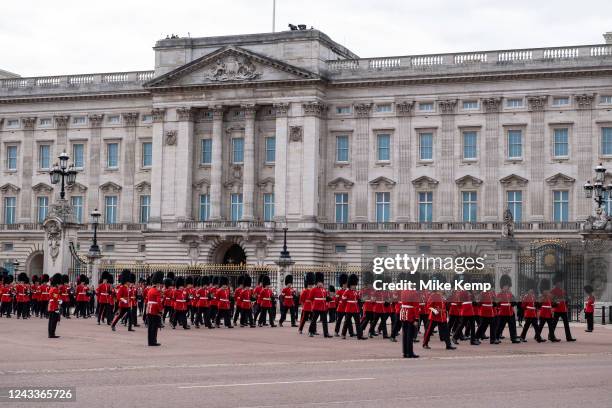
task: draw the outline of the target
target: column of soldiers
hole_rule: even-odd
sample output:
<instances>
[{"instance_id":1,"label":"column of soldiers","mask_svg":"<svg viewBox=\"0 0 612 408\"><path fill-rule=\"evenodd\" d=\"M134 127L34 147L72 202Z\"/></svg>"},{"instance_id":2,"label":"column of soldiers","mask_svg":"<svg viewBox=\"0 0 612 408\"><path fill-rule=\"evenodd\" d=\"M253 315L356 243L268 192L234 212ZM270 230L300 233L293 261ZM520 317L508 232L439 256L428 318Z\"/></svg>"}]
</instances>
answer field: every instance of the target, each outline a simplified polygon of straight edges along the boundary
<instances>
[{"instance_id":1,"label":"column of soldiers","mask_svg":"<svg viewBox=\"0 0 612 408\"><path fill-rule=\"evenodd\" d=\"M157 330L169 323L173 330L178 326L186 330L195 328L276 327L277 302L280 310L279 326L284 326L288 313L292 327L297 327L300 334L307 328L309 337L317 336L320 322L324 338L351 336L363 340L379 337L395 342L401 331L403 353L406 358L415 358L413 343L419 342L418 334L422 332L422 347L429 350L431 337L436 331L448 350L453 350L462 340L476 346L485 340L498 345L504 338L503 333L507 324L511 343L527 342L528 331L533 330L536 342L559 342L554 332L559 321L563 322L566 341L574 341L569 326L566 296L559 276L530 284L526 293L517 299L512 293L510 276L504 275L500 280L501 291L457 291L449 293L438 291L374 291L371 276L367 275L363 287L358 291L359 278L355 275L340 274L338 281L341 287L325 286L324 273L306 273L303 291L298 293L293 286L293 275L286 275L284 287L277 297L268 275L260 275L256 286L252 288L252 279L247 273L237 278L235 288L231 288L228 276L176 276L172 273L157 272L136 284L136 275L126 269L119 274L117 286L111 273L103 272L94 292L84 274L71 284L68 275L32 277L31 281L25 273L19 274L15 283L11 274L3 273L0 288L0 316L26 319L35 316L49 319L49 336L54 337L59 317L69 318L73 315L84 319L95 314L98 324L105 323L114 331L120 322L133 332L140 314L148 328L150 345L157 346ZM585 317L588 323L586 331L593 331L594 296L591 286L586 286ZM522 310L524 321L521 333L517 333L517 306ZM401 275L397 278L418 282L422 277L418 274ZM541 336L545 324L548 328L548 338ZM463 282L470 282L470 275L461 275ZM436 276L437 281L445 282L444 276Z\"/></svg>"}]
</instances>

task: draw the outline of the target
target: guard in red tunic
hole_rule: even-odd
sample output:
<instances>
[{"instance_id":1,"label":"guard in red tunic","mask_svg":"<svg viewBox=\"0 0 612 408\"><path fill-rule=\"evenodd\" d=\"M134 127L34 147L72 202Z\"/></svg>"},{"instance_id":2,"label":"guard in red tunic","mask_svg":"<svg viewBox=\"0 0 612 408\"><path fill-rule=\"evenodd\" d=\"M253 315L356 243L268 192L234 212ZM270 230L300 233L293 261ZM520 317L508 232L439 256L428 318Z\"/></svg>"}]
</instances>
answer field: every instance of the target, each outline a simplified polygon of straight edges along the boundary
<instances>
[{"instance_id":1,"label":"guard in red tunic","mask_svg":"<svg viewBox=\"0 0 612 408\"><path fill-rule=\"evenodd\" d=\"M335 328L334 332L336 337L339 337L339 333L341 328L342 320L344 319L345 313L346 303L343 297L347 289L348 277L347 273L342 273L339 278L340 289L337 290L335 296L336 306L337 304L336 313L336 319ZM351 337L353 334L352 329L352 325L350 325L351 332L350 333Z\"/></svg>"},{"instance_id":2,"label":"guard in red tunic","mask_svg":"<svg viewBox=\"0 0 612 408\"><path fill-rule=\"evenodd\" d=\"M89 300L88 293L89 287L88 289L89 280L86 275L82 274L79 277L78 284L76 288L76 299L77 305L75 313L76 317L80 317L84 318L88 317L87 314L87 307Z\"/></svg>"},{"instance_id":3,"label":"guard in red tunic","mask_svg":"<svg viewBox=\"0 0 612 408\"><path fill-rule=\"evenodd\" d=\"M286 319L287 312L289 312L291 321L291 327L297 327L296 320L296 316L294 312L294 308L295 304L294 298L296 294L296 291L293 287L293 276L289 274L285 276L285 281L284 279L285 286L282 290L279 297L280 303L280 315L279 326L283 327L283 324Z\"/></svg>"},{"instance_id":4,"label":"guard in red tunic","mask_svg":"<svg viewBox=\"0 0 612 408\"><path fill-rule=\"evenodd\" d=\"M343 299L345 303L344 311L345 315L344 324L342 330L342 338L346 339L347 330L348 331L353 334L353 330L352 326L354 321L357 334L357 338L360 340L366 340L361 329L359 305L359 292L357 291L357 287L359 280L357 275L352 274L348 277L347 284L347 288L343 294Z\"/></svg>"},{"instance_id":5,"label":"guard in red tunic","mask_svg":"<svg viewBox=\"0 0 612 408\"><path fill-rule=\"evenodd\" d=\"M130 285L129 289L130 307L129 319L131 319L133 327L140 327L137 320L138 312L138 289L136 285L136 276L133 272L130 275Z\"/></svg>"},{"instance_id":6,"label":"guard in red tunic","mask_svg":"<svg viewBox=\"0 0 612 408\"><path fill-rule=\"evenodd\" d=\"M162 285L164 278L163 272L157 270L151 277L151 285L146 292L145 299L145 313L147 317L148 341L148 346L160 346L157 340L157 335L161 325L161 314L163 310L162 297Z\"/></svg>"},{"instance_id":7,"label":"guard in red tunic","mask_svg":"<svg viewBox=\"0 0 612 408\"><path fill-rule=\"evenodd\" d=\"M414 339L416 336L416 322L419 318L419 298L418 293L414 290L402 290L400 293L400 298L398 303L400 306L400 310L399 319L401 323L402 333L402 342L403 358L418 358L419 356L414 353L413 348Z\"/></svg>"},{"instance_id":8,"label":"guard in red tunic","mask_svg":"<svg viewBox=\"0 0 612 408\"><path fill-rule=\"evenodd\" d=\"M41 283L39 286L39 302L40 318L47 318L48 314L49 288L50 290L49 281L49 274L43 274L41 279Z\"/></svg>"},{"instance_id":9,"label":"guard in red tunic","mask_svg":"<svg viewBox=\"0 0 612 408\"><path fill-rule=\"evenodd\" d=\"M471 345L480 345L480 342L476 335L475 324L474 301L473 296L468 290L462 290L455 293L457 294L456 299L459 304L461 317L460 322L455 331L453 337L453 343L457 345L464 328L466 328L469 332ZM471 277L465 273L462 280L467 283L471 282Z\"/></svg>"},{"instance_id":10,"label":"guard in red tunic","mask_svg":"<svg viewBox=\"0 0 612 408\"><path fill-rule=\"evenodd\" d=\"M202 276L200 280L200 284L197 290L197 295L198 301L197 306L198 310L195 324L198 329L200 325L204 325L209 328L212 328L210 320L208 318L208 313L209 303L208 292L210 281L209 276Z\"/></svg>"},{"instance_id":11,"label":"guard in red tunic","mask_svg":"<svg viewBox=\"0 0 612 408\"><path fill-rule=\"evenodd\" d=\"M18 283L15 287L16 313L17 319L24 318L22 319L27 319L29 315L29 300L30 302L28 291L29 293L29 279L26 273L23 272L18 275Z\"/></svg>"},{"instance_id":12,"label":"guard in red tunic","mask_svg":"<svg viewBox=\"0 0 612 408\"><path fill-rule=\"evenodd\" d=\"M218 300L216 294L217 290L220 288L219 281L220 278L217 276L211 277L211 285L209 289L209 318L213 325L213 328L218 326L216 323L217 319L218 309Z\"/></svg>"},{"instance_id":13,"label":"guard in red tunic","mask_svg":"<svg viewBox=\"0 0 612 408\"><path fill-rule=\"evenodd\" d=\"M553 283L554 287L550 292L553 297L553 319L554 323L553 330L555 330L560 318L563 322L566 340L566 341L571 342L577 341L572 337L569 324L567 303L566 294L563 288L563 278L561 274L559 274L554 277Z\"/></svg>"},{"instance_id":14,"label":"guard in red tunic","mask_svg":"<svg viewBox=\"0 0 612 408\"><path fill-rule=\"evenodd\" d=\"M182 325L183 329L186 330L190 329L187 323L188 297L188 292L185 287L185 278L181 276L178 276L175 281L175 290L173 291L173 295L174 311L175 315L171 322L172 328L175 329L178 324Z\"/></svg>"},{"instance_id":15,"label":"guard in red tunic","mask_svg":"<svg viewBox=\"0 0 612 408\"><path fill-rule=\"evenodd\" d=\"M69 275L65 274L62 277L62 284L59 288L60 292L60 296L62 303L60 308L62 317L67 318L65 319L70 319L70 296L71 288Z\"/></svg>"},{"instance_id":16,"label":"guard in red tunic","mask_svg":"<svg viewBox=\"0 0 612 408\"><path fill-rule=\"evenodd\" d=\"M237 287L234 289L233 300L234 313L233 316L233 325L236 326L239 319L241 315L241 309L239 306L242 300L242 292L244 288L244 277L245 276L241 275L237 277L236 283Z\"/></svg>"},{"instance_id":17,"label":"guard in red tunic","mask_svg":"<svg viewBox=\"0 0 612 408\"><path fill-rule=\"evenodd\" d=\"M587 296L585 303L584 309L585 317L587 324L587 328L584 332L593 332L594 326L594 321L595 299L593 295L593 288L591 285L587 285L583 288Z\"/></svg>"},{"instance_id":18,"label":"guard in red tunic","mask_svg":"<svg viewBox=\"0 0 612 408\"><path fill-rule=\"evenodd\" d=\"M254 298L253 289L251 288L252 280L249 274L245 274L243 278L243 282L244 286L241 296L241 302L240 306L242 310L241 313L240 327L246 327L248 326L252 328L256 327L255 324L252 311L252 305Z\"/></svg>"},{"instance_id":19,"label":"guard in red tunic","mask_svg":"<svg viewBox=\"0 0 612 408\"><path fill-rule=\"evenodd\" d=\"M372 337L379 335L375 331L375 323L376 317L375 308L377 299L376 298L376 292L372 286L373 280L373 276L371 272L366 272L364 275L364 286L360 292L360 297L363 304L361 322L361 329L365 334L367 327L370 323L369 335Z\"/></svg>"},{"instance_id":20,"label":"guard in red tunic","mask_svg":"<svg viewBox=\"0 0 612 408\"><path fill-rule=\"evenodd\" d=\"M490 344L498 344L501 342L497 339L496 320L497 322L495 305L496 299L496 293L492 290L484 291L479 294L478 305L478 311L480 318L480 323L476 335L477 339L485 340L489 338ZM492 277L486 277L485 282L493 286L494 278ZM486 336L486 331L489 327L489 336Z\"/></svg>"},{"instance_id":21,"label":"guard in red tunic","mask_svg":"<svg viewBox=\"0 0 612 408\"><path fill-rule=\"evenodd\" d=\"M118 309L111 326L112 331L116 331L115 327L118 321L130 312L130 301L129 294L130 278L131 272L125 268L121 273L119 277L119 281L120 285L117 287L116 294L118 305ZM132 328L132 323L131 319L128 319L128 331L134 331Z\"/></svg>"},{"instance_id":22,"label":"guard in red tunic","mask_svg":"<svg viewBox=\"0 0 612 408\"><path fill-rule=\"evenodd\" d=\"M455 348L451 343L447 320L446 302L441 291L435 290L430 294L426 304L426 308L430 313L428 317L428 324L425 333L422 347L425 349L430 349L429 342L431 336L433 332L434 328L438 327L439 335L441 341L444 341L448 350L454 350ZM445 283L445 279L442 275L436 278L440 283Z\"/></svg>"},{"instance_id":23,"label":"guard in red tunic","mask_svg":"<svg viewBox=\"0 0 612 408\"><path fill-rule=\"evenodd\" d=\"M257 321L259 320L259 316L261 309L260 300L260 294L263 289L262 282L263 276L265 275L259 275L258 279L258 283L257 285L253 290L253 295L256 300L252 306L253 306L253 310L254 320Z\"/></svg>"},{"instance_id":24,"label":"guard in red tunic","mask_svg":"<svg viewBox=\"0 0 612 408\"><path fill-rule=\"evenodd\" d=\"M31 294L30 299L31 297L30 304L30 309L37 317L39 314L39 279L37 275L33 275L31 279L32 283L30 287ZM2 283L0 280L0 284Z\"/></svg>"},{"instance_id":25,"label":"guard in red tunic","mask_svg":"<svg viewBox=\"0 0 612 408\"><path fill-rule=\"evenodd\" d=\"M516 331L516 321L514 311L514 297L510 289L512 285L512 281L509 275L501 275L500 282L501 292L497 294L498 310L498 316L497 339L500 339L506 324L508 325L510 336L512 343L521 343L521 341L518 337Z\"/></svg>"},{"instance_id":26,"label":"guard in red tunic","mask_svg":"<svg viewBox=\"0 0 612 408\"><path fill-rule=\"evenodd\" d=\"M554 334L553 307L553 297L550 292L550 280L544 278L540 283L540 290L541 294L540 301L539 324L538 329L541 335L545 323L547 324L549 332L548 336L548 340L552 342L560 342L560 340L556 338Z\"/></svg>"},{"instance_id":27,"label":"guard in red tunic","mask_svg":"<svg viewBox=\"0 0 612 408\"><path fill-rule=\"evenodd\" d=\"M450 332L453 336L461 322L461 302L459 298L460 291L454 289L451 293L448 299L450 307L448 311L449 317L448 325ZM462 333L460 333L460 340L466 340ZM461 280L461 275L455 276L455 280Z\"/></svg>"},{"instance_id":28,"label":"guard in red tunic","mask_svg":"<svg viewBox=\"0 0 612 408\"><path fill-rule=\"evenodd\" d=\"M14 289L12 285L13 281L13 276L6 274L2 276L3 288L0 295L0 317L6 314L6 318L11 318L12 310L12 305L14 293Z\"/></svg>"},{"instance_id":29,"label":"guard in red tunic","mask_svg":"<svg viewBox=\"0 0 612 408\"><path fill-rule=\"evenodd\" d=\"M60 338L56 334L57 325L60 320L60 310L61 300L59 291L59 287L62 283L62 275L56 272L51 279L51 288L50 286L47 293L49 297L46 302L47 308L47 313L49 318L48 323L48 338Z\"/></svg>"},{"instance_id":30,"label":"guard in red tunic","mask_svg":"<svg viewBox=\"0 0 612 408\"><path fill-rule=\"evenodd\" d=\"M312 302L310 299L310 293L315 283L315 274L312 272L306 272L305 279L304 288L301 292L299 301L302 306L302 310L298 332L302 334L305 323L311 319L312 313Z\"/></svg>"},{"instance_id":31,"label":"guard in red tunic","mask_svg":"<svg viewBox=\"0 0 612 408\"><path fill-rule=\"evenodd\" d=\"M230 295L229 280L227 276L223 276L219 278L219 283L220 287L216 290L215 294L215 298L217 302L217 306L218 310L216 318L216 327L220 327L220 322L223 318L224 326L229 329L233 328L231 321L231 306Z\"/></svg>"},{"instance_id":32,"label":"guard in red tunic","mask_svg":"<svg viewBox=\"0 0 612 408\"><path fill-rule=\"evenodd\" d=\"M329 285L328 289L328 293L329 301L327 302L328 316L328 322L333 324L336 320L336 311L337 307L336 296L336 290L334 286L333 285Z\"/></svg>"},{"instance_id":33,"label":"guard in red tunic","mask_svg":"<svg viewBox=\"0 0 612 408\"><path fill-rule=\"evenodd\" d=\"M315 280L316 286L309 291L309 298L312 303L312 316L309 328L309 336L313 337L316 332L317 321L320 317L323 328L324 337L329 338L334 337L328 334L327 311L327 307L328 295L327 291L324 287L324 274L318 271L315 275Z\"/></svg>"},{"instance_id":34,"label":"guard in red tunic","mask_svg":"<svg viewBox=\"0 0 612 408\"><path fill-rule=\"evenodd\" d=\"M539 328L536 304L537 299L535 293L535 282L528 282L528 290L521 300L521 306L523 310L524 320L525 322L520 337L521 341L527 342L526 338L529 328L533 326L535 333L534 339L539 343L547 341L541 338L541 333L539 332Z\"/></svg>"},{"instance_id":35,"label":"guard in red tunic","mask_svg":"<svg viewBox=\"0 0 612 408\"><path fill-rule=\"evenodd\" d=\"M259 319L258 322L258 326L261 327L266 325L266 316L270 317L269 318L271 328L276 326L273 319L273 314L272 310L273 306L273 292L270 286L270 279L268 275L263 275L261 281L262 289L259 293L258 300L257 298L260 309Z\"/></svg>"},{"instance_id":36,"label":"guard in red tunic","mask_svg":"<svg viewBox=\"0 0 612 408\"><path fill-rule=\"evenodd\" d=\"M96 295L98 303L98 311L97 322L99 326L102 320L106 320L108 325L112 324L111 323L111 319L109 317L112 312L112 302L111 291L112 275L105 270L101 275L98 288L96 288Z\"/></svg>"}]
</instances>

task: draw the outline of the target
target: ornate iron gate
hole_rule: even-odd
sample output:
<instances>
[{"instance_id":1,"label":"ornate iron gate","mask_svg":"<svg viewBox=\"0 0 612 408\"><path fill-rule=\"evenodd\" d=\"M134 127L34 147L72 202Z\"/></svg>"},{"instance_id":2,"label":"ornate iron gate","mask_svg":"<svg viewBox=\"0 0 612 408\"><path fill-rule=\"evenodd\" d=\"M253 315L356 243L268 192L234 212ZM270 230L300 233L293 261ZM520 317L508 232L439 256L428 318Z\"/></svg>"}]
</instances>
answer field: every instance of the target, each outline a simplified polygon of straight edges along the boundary
<instances>
[{"instance_id":1,"label":"ornate iron gate","mask_svg":"<svg viewBox=\"0 0 612 408\"><path fill-rule=\"evenodd\" d=\"M562 279L562 286L566 293L570 319L576 321L583 306L583 255L572 254L571 246L567 242L555 239L533 241L527 253L521 254L519 258L518 294L522 295L533 287L539 293L540 282L544 279L549 279L551 288L556 277Z\"/></svg>"}]
</instances>

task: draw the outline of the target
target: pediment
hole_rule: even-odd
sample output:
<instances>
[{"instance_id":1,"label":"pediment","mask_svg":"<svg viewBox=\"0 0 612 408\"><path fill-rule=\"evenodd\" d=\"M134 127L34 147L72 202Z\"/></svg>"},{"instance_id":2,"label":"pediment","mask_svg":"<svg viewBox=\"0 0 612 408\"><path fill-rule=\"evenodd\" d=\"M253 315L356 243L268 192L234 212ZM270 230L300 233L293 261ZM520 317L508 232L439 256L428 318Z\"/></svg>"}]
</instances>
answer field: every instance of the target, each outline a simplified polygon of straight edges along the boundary
<instances>
[{"instance_id":1,"label":"pediment","mask_svg":"<svg viewBox=\"0 0 612 408\"><path fill-rule=\"evenodd\" d=\"M505 186L518 186L522 187L527 185L528 183L528 179L522 177L515 174L511 174L507 176L500 179L500 183Z\"/></svg>"},{"instance_id":2,"label":"pediment","mask_svg":"<svg viewBox=\"0 0 612 408\"><path fill-rule=\"evenodd\" d=\"M135 185L136 190L139 192L143 192L150 191L151 189L151 185L150 183L146 181L143 181Z\"/></svg>"},{"instance_id":3,"label":"pediment","mask_svg":"<svg viewBox=\"0 0 612 408\"><path fill-rule=\"evenodd\" d=\"M1 191L4 193L10 192L13 193L18 193L20 190L20 188L15 185L11 183L6 183L0 187L0 191Z\"/></svg>"},{"instance_id":4,"label":"pediment","mask_svg":"<svg viewBox=\"0 0 612 408\"><path fill-rule=\"evenodd\" d=\"M375 188L375 189L380 187L391 188L396 184L396 182L386 177L382 176L380 176L370 181L369 184Z\"/></svg>"},{"instance_id":5,"label":"pediment","mask_svg":"<svg viewBox=\"0 0 612 408\"><path fill-rule=\"evenodd\" d=\"M475 187L482 185L483 181L480 179L470 175L466 175L464 176L459 178L455 180L455 183L460 187L468 186Z\"/></svg>"},{"instance_id":6,"label":"pediment","mask_svg":"<svg viewBox=\"0 0 612 408\"><path fill-rule=\"evenodd\" d=\"M110 181L100 185L100 190L106 193L108 192L112 192L116 193L121 191L122 187L115 183Z\"/></svg>"},{"instance_id":7,"label":"pediment","mask_svg":"<svg viewBox=\"0 0 612 408\"><path fill-rule=\"evenodd\" d=\"M354 184L355 183L342 177L337 177L328 183L328 186L333 189L341 188L343 189L347 189L351 188Z\"/></svg>"},{"instance_id":8,"label":"pediment","mask_svg":"<svg viewBox=\"0 0 612 408\"><path fill-rule=\"evenodd\" d=\"M562 173L558 173L550 177L545 180L548 185L553 186L566 186L570 185L575 182L575 179Z\"/></svg>"},{"instance_id":9,"label":"pediment","mask_svg":"<svg viewBox=\"0 0 612 408\"><path fill-rule=\"evenodd\" d=\"M203 178L193 183L193 187L198 189L202 189L202 188L206 189L210 186L210 182L207 178Z\"/></svg>"},{"instance_id":10,"label":"pediment","mask_svg":"<svg viewBox=\"0 0 612 408\"><path fill-rule=\"evenodd\" d=\"M69 192L75 192L84 193L86 190L87 192L87 186L77 182L74 183L74 184L70 186L66 186L66 190Z\"/></svg>"},{"instance_id":11,"label":"pediment","mask_svg":"<svg viewBox=\"0 0 612 408\"><path fill-rule=\"evenodd\" d=\"M53 191L53 187L45 183L38 183L32 187L32 190L37 193L49 193Z\"/></svg>"},{"instance_id":12,"label":"pediment","mask_svg":"<svg viewBox=\"0 0 612 408\"><path fill-rule=\"evenodd\" d=\"M147 88L167 87L201 86L261 82L271 82L316 80L321 79L319 75L260 54L235 46L227 46L188 63L156 78L144 84Z\"/></svg>"},{"instance_id":13,"label":"pediment","mask_svg":"<svg viewBox=\"0 0 612 408\"><path fill-rule=\"evenodd\" d=\"M431 188L429 189L436 187L439 183L439 181L430 177L426 176L421 176L411 181L413 182L411 183L417 188Z\"/></svg>"}]
</instances>

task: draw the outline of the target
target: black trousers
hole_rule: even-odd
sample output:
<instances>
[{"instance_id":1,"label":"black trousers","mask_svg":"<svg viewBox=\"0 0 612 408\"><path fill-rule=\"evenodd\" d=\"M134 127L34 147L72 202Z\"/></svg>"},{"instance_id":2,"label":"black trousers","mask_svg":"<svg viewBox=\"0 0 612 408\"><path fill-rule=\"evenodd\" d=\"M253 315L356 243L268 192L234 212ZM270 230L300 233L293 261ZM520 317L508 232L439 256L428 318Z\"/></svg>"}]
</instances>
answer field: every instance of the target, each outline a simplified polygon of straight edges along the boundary
<instances>
[{"instance_id":1,"label":"black trousers","mask_svg":"<svg viewBox=\"0 0 612 408\"><path fill-rule=\"evenodd\" d=\"M312 318L312 313L313 312L309 311L302 310L302 311L299 328L299 332L302 332L304 326L306 322L307 321Z\"/></svg>"},{"instance_id":2,"label":"black trousers","mask_svg":"<svg viewBox=\"0 0 612 408\"><path fill-rule=\"evenodd\" d=\"M420 329L422 323L425 330L427 329L429 319L428 318L428 314L420 314L419 317L419 319L417 323L417 334Z\"/></svg>"},{"instance_id":3,"label":"black trousers","mask_svg":"<svg viewBox=\"0 0 612 408\"><path fill-rule=\"evenodd\" d=\"M147 314L148 334L148 344L149 346L157 344L157 337L158 331L161 326L161 315L155 315Z\"/></svg>"},{"instance_id":4,"label":"black trousers","mask_svg":"<svg viewBox=\"0 0 612 408\"><path fill-rule=\"evenodd\" d=\"M318 318L320 317L323 328L324 337L325 336L329 336L328 329L327 316L327 312L325 311L314 311L311 313L313 313L309 328L309 333L314 334L316 331L316 327Z\"/></svg>"},{"instance_id":5,"label":"black trousers","mask_svg":"<svg viewBox=\"0 0 612 408\"><path fill-rule=\"evenodd\" d=\"M446 321L442 322L431 320L428 323L426 331L424 336L423 345L428 345L429 341L435 327L438 327L439 335L441 341L445 342L446 346L449 347L451 346L448 326Z\"/></svg>"},{"instance_id":6,"label":"black trousers","mask_svg":"<svg viewBox=\"0 0 612 408\"><path fill-rule=\"evenodd\" d=\"M359 317L359 313L344 313L345 319L344 324L342 330L342 336L346 336L347 330L353 336L353 321L357 332L358 339L363 337L363 332L361 328L361 323Z\"/></svg>"},{"instance_id":7,"label":"black trousers","mask_svg":"<svg viewBox=\"0 0 612 408\"><path fill-rule=\"evenodd\" d=\"M328 318L329 323L333 323L335 322L337 317L336 309L334 308L330 308L328 311L329 320Z\"/></svg>"},{"instance_id":8,"label":"black trousers","mask_svg":"<svg viewBox=\"0 0 612 408\"><path fill-rule=\"evenodd\" d=\"M129 317L130 308L119 308L119 309L112 322L111 326L114 328L119 320L122 318L127 314L128 316L128 329L132 329L132 321Z\"/></svg>"},{"instance_id":9,"label":"black trousers","mask_svg":"<svg viewBox=\"0 0 612 408\"><path fill-rule=\"evenodd\" d=\"M233 315L233 324L236 325L236 324L241 317L242 309L239 307L235 307Z\"/></svg>"},{"instance_id":10,"label":"black trousers","mask_svg":"<svg viewBox=\"0 0 612 408\"><path fill-rule=\"evenodd\" d=\"M361 331L365 333L368 324L370 324L370 328L369 331L371 334L374 333L375 319L375 313L372 311L366 311L368 312L364 312L360 325L361 325Z\"/></svg>"},{"instance_id":11,"label":"black trousers","mask_svg":"<svg viewBox=\"0 0 612 408\"><path fill-rule=\"evenodd\" d=\"M585 312L585 316L587 323L587 330L592 331L593 331L594 327L594 317L592 312L590 313Z\"/></svg>"},{"instance_id":12,"label":"black trousers","mask_svg":"<svg viewBox=\"0 0 612 408\"><path fill-rule=\"evenodd\" d=\"M416 327L414 322L405 321L401 321L402 335L402 348L404 356L410 356L414 355L413 346L413 342L415 335Z\"/></svg>"},{"instance_id":13,"label":"black trousers","mask_svg":"<svg viewBox=\"0 0 612 408\"><path fill-rule=\"evenodd\" d=\"M266 323L266 316L270 317L269 318L270 326L274 326L274 313L273 315L274 308L272 307L261 307L260 305L259 312L259 317L258 324L261 325L265 325Z\"/></svg>"},{"instance_id":14,"label":"black trousers","mask_svg":"<svg viewBox=\"0 0 612 408\"><path fill-rule=\"evenodd\" d=\"M342 322L344 318L345 322L348 318L348 315L344 312L337 312L337 316L335 324L335 328L334 333L339 334L342 327ZM354 332L352 323L348 326L349 333L352 337L354 334ZM357 327L359 324L357 321L356 323Z\"/></svg>"},{"instance_id":15,"label":"black trousers","mask_svg":"<svg viewBox=\"0 0 612 408\"><path fill-rule=\"evenodd\" d=\"M174 319L171 322L172 327L175 328L177 324L181 325L185 330L188 326L187 321L187 310L184 310L180 311L175 311Z\"/></svg>"},{"instance_id":16,"label":"black trousers","mask_svg":"<svg viewBox=\"0 0 612 408\"><path fill-rule=\"evenodd\" d=\"M292 326L296 325L296 317L297 317L294 313L294 308L291 306L285 306L281 304L280 307L280 318L279 323L281 324L286 320L286 316L287 312L289 312Z\"/></svg>"},{"instance_id":17,"label":"black trousers","mask_svg":"<svg viewBox=\"0 0 612 408\"><path fill-rule=\"evenodd\" d=\"M11 302L2 302L0 306L0 316L5 315L9 318L12 312L12 306Z\"/></svg>"},{"instance_id":18,"label":"black trousers","mask_svg":"<svg viewBox=\"0 0 612 408\"><path fill-rule=\"evenodd\" d=\"M476 338L475 325L475 320L474 316L462 316L457 327L454 332L453 338L456 342L462 334L463 329L466 328L469 332L470 338L470 342L475 342Z\"/></svg>"},{"instance_id":19,"label":"black trousers","mask_svg":"<svg viewBox=\"0 0 612 408\"><path fill-rule=\"evenodd\" d=\"M454 334L461 321L461 317L457 315L451 315L450 314L448 323L449 329L451 334Z\"/></svg>"},{"instance_id":20,"label":"black trousers","mask_svg":"<svg viewBox=\"0 0 612 408\"><path fill-rule=\"evenodd\" d=\"M252 312L252 310L249 306L249 308L242 308L241 310L240 323L243 327L248 325L255 328L255 324Z\"/></svg>"},{"instance_id":21,"label":"black trousers","mask_svg":"<svg viewBox=\"0 0 612 408\"><path fill-rule=\"evenodd\" d=\"M487 328L490 328L489 338L491 345L497 340L496 319L495 317L480 317L480 324L477 331L476 336L477 339L483 339L486 333Z\"/></svg>"},{"instance_id":22,"label":"black trousers","mask_svg":"<svg viewBox=\"0 0 612 408\"><path fill-rule=\"evenodd\" d=\"M219 326L220 324L221 319L223 319L225 328L229 328L232 327L231 320L231 310L227 309L218 309L216 316L216 326Z\"/></svg>"},{"instance_id":23,"label":"black trousers","mask_svg":"<svg viewBox=\"0 0 612 408\"><path fill-rule=\"evenodd\" d=\"M524 324L523 329L520 336L523 339L525 339L529 328L533 326L535 333L535 337L534 337L536 340L541 339L541 334L539 330L539 326L537 318L531 317L527 317Z\"/></svg>"},{"instance_id":24,"label":"black trousers","mask_svg":"<svg viewBox=\"0 0 612 408\"><path fill-rule=\"evenodd\" d=\"M383 333L383 338L388 338L387 321L389 314L387 313L375 313L374 316L373 324L371 324L370 329L370 334L374 334L376 329L376 324L379 323L378 330L378 331Z\"/></svg>"},{"instance_id":25,"label":"black trousers","mask_svg":"<svg viewBox=\"0 0 612 408\"><path fill-rule=\"evenodd\" d=\"M499 316L498 319L497 336L498 340L502 334L506 324L508 325L511 340L515 340L517 337L516 328L516 324L515 315L509 316Z\"/></svg>"},{"instance_id":26,"label":"black trousers","mask_svg":"<svg viewBox=\"0 0 612 408\"><path fill-rule=\"evenodd\" d=\"M553 331L555 330L559 320L560 318L563 322L566 340L568 340L568 341L573 338L572 337L569 325L568 314L567 312L555 312L553 316L553 320L554 324L553 327Z\"/></svg>"},{"instance_id":27,"label":"black trousers","mask_svg":"<svg viewBox=\"0 0 612 408\"><path fill-rule=\"evenodd\" d=\"M41 301L43 300L39 301L39 306L40 316L41 318L45 318L48 317L48 301Z\"/></svg>"},{"instance_id":28,"label":"black trousers","mask_svg":"<svg viewBox=\"0 0 612 408\"><path fill-rule=\"evenodd\" d=\"M60 319L60 315L59 311L55 312L52 312L47 315L49 315L48 322L48 337L51 338L55 336L57 325Z\"/></svg>"},{"instance_id":29,"label":"black trousers","mask_svg":"<svg viewBox=\"0 0 612 408\"><path fill-rule=\"evenodd\" d=\"M23 318L27 318L28 316L28 310L29 304L26 302L17 302L16 313L18 318L22 317Z\"/></svg>"},{"instance_id":30,"label":"black trousers","mask_svg":"<svg viewBox=\"0 0 612 408\"><path fill-rule=\"evenodd\" d=\"M548 335L548 339L551 340L555 339L554 330L554 323L553 318L540 318L539 321L538 329L541 335L544 325L547 324L549 332Z\"/></svg>"}]
</instances>

